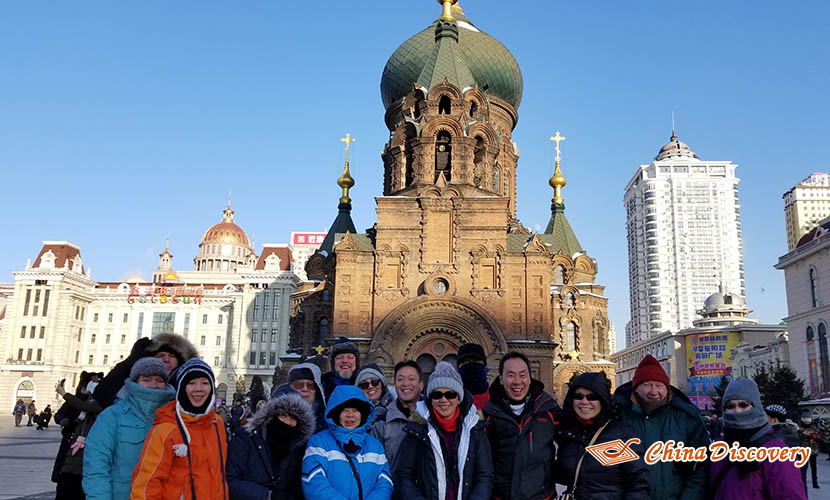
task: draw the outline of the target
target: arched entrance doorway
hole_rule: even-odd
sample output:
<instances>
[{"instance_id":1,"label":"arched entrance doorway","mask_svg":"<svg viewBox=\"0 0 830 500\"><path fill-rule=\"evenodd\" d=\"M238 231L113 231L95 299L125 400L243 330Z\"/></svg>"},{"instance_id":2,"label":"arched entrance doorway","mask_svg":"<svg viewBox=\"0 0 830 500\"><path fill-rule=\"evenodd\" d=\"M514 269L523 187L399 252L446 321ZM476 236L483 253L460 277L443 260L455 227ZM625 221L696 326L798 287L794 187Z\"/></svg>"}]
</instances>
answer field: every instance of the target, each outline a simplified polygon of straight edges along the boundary
<instances>
[{"instance_id":1,"label":"arched entrance doorway","mask_svg":"<svg viewBox=\"0 0 830 500\"><path fill-rule=\"evenodd\" d=\"M35 385L31 379L24 379L19 382L16 390L15 391L15 402L22 399L27 405L34 399L35 393Z\"/></svg>"},{"instance_id":2,"label":"arched entrance doorway","mask_svg":"<svg viewBox=\"0 0 830 500\"><path fill-rule=\"evenodd\" d=\"M439 361L447 361L455 364L457 350L463 343L478 343L496 364L501 354L507 352L507 346L500 327L487 311L470 301L456 297L421 296L407 301L388 313L375 330L369 351L369 360L390 366L397 362L408 359L415 359L425 372L431 372Z\"/></svg>"},{"instance_id":3,"label":"arched entrance doorway","mask_svg":"<svg viewBox=\"0 0 830 500\"><path fill-rule=\"evenodd\" d=\"M221 383L217 385L216 396L217 401L220 400L227 400L227 391L228 387L226 383Z\"/></svg>"}]
</instances>

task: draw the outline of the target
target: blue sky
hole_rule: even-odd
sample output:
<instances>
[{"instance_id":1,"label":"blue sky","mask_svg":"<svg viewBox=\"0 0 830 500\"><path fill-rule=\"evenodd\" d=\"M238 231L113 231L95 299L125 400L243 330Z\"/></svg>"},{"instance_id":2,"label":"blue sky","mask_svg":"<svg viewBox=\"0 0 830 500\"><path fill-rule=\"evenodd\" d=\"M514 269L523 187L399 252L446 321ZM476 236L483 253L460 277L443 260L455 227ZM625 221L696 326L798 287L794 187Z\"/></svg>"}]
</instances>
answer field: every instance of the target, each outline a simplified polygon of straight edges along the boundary
<instances>
[{"instance_id":1,"label":"blue sky","mask_svg":"<svg viewBox=\"0 0 830 500\"><path fill-rule=\"evenodd\" d=\"M66 239L78 244L95 280L118 280L140 271L147 279L169 232L175 268L189 269L203 231L219 220L230 189L239 224L260 243L287 242L291 231L324 230L335 217L343 155L341 138L348 131L357 139L352 154L354 221L361 230L375 222L375 197L382 192L381 150L387 138L378 84L385 61L398 45L440 16L440 6L432 0L382 2L150 1L138 2L4 2L0 13L0 179L6 227L0 246L0 281L12 281L11 272L35 257L43 239ZM808 173L826 170L828 91L829 4L816 1L585 2L461 0L466 14L479 28L502 41L517 58L524 75L524 94L514 139L519 145L518 214L525 226L543 229L550 215L551 136L557 129L568 138L562 145L567 215L584 248L597 260L620 344L629 314L623 188L639 164L649 163L670 134L672 110L676 113L677 133L702 159L738 162L748 302L762 322L777 322L787 313L783 274L771 267L786 250L782 194Z\"/></svg>"}]
</instances>

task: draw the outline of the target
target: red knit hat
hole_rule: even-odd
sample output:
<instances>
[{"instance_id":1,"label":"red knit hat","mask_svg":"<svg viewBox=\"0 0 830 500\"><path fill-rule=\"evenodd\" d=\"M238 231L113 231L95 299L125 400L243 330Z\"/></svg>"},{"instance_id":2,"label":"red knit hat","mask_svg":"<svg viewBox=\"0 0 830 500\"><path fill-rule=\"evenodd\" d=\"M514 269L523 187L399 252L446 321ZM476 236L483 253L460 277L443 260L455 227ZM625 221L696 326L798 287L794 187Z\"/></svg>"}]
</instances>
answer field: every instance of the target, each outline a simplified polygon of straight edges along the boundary
<instances>
[{"instance_id":1,"label":"red knit hat","mask_svg":"<svg viewBox=\"0 0 830 500\"><path fill-rule=\"evenodd\" d=\"M665 384L668 389L671 384L666 372L657 360L651 355L646 355L639 364L636 370L632 382L634 390L641 384L647 381L656 381Z\"/></svg>"}]
</instances>

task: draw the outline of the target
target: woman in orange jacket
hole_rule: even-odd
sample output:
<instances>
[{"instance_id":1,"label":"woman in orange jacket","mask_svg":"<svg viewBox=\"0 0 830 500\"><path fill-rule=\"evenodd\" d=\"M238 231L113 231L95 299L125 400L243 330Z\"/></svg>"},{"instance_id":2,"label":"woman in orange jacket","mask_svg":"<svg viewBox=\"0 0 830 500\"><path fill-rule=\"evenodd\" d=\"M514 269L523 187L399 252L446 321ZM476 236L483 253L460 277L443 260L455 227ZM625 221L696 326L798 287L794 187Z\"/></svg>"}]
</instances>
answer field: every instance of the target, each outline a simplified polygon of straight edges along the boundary
<instances>
[{"instance_id":1,"label":"woman in orange jacket","mask_svg":"<svg viewBox=\"0 0 830 500\"><path fill-rule=\"evenodd\" d=\"M211 368L200 359L191 359L181 366L176 375L176 399L158 410L153 426L147 436L139 463L133 474L130 500L229 500L225 470L227 443L223 422L214 414L215 380Z\"/></svg>"}]
</instances>

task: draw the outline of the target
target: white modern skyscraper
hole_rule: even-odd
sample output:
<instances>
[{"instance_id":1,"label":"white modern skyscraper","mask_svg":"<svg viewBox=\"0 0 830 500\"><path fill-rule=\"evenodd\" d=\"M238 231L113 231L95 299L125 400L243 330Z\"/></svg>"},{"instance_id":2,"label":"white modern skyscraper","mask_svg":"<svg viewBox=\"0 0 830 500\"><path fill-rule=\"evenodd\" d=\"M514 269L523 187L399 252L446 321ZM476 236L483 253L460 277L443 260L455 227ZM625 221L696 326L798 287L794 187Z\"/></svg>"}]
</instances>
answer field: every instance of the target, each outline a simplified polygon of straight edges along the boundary
<instances>
[{"instance_id":1,"label":"white modern skyscraper","mask_svg":"<svg viewBox=\"0 0 830 500\"><path fill-rule=\"evenodd\" d=\"M667 330L675 331L692 326L696 311L706 298L723 286L725 290L745 296L738 183L735 173L737 166L730 161L703 161L685 144L679 141L673 131L669 142L664 145L652 163L640 166L626 187L624 201L626 210L630 287L630 320L626 327L626 344L630 345Z\"/></svg>"}]
</instances>

